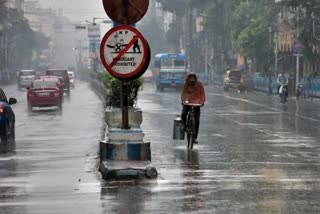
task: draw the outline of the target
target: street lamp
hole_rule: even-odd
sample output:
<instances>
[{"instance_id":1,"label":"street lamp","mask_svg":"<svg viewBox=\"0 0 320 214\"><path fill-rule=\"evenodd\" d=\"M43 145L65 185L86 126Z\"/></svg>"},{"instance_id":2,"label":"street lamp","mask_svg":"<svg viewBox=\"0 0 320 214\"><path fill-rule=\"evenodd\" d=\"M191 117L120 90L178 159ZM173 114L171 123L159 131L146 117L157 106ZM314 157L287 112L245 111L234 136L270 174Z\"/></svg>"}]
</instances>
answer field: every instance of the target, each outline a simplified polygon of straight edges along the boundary
<instances>
[{"instance_id":1,"label":"street lamp","mask_svg":"<svg viewBox=\"0 0 320 214\"><path fill-rule=\"evenodd\" d=\"M92 49L89 50L92 50L92 67L93 71L96 71L97 65L97 61L98 59L96 51L96 45L98 41L100 44L100 27L96 25L98 25L97 20L102 20L98 23L110 24L114 22L113 21L109 19L100 17L93 17L92 22L91 22L87 20L84 21L92 25L91 27L88 27L88 34L90 41L90 45L92 45L93 43Z\"/></svg>"},{"instance_id":2,"label":"street lamp","mask_svg":"<svg viewBox=\"0 0 320 214\"><path fill-rule=\"evenodd\" d=\"M268 71L268 94L271 94L272 92L272 78L271 78L272 76L270 66L271 62L271 58L272 42L272 27L270 26L268 27L269 37L269 44L268 61L268 67L267 65Z\"/></svg>"},{"instance_id":3,"label":"street lamp","mask_svg":"<svg viewBox=\"0 0 320 214\"><path fill-rule=\"evenodd\" d=\"M271 41L272 27L270 26L268 27L269 37L269 44L271 47Z\"/></svg>"},{"instance_id":4,"label":"street lamp","mask_svg":"<svg viewBox=\"0 0 320 214\"><path fill-rule=\"evenodd\" d=\"M93 25L97 25L96 20L102 20L101 23L107 24L111 24L114 22L112 20L105 18L97 17L93 17L93 21L91 22L87 20L84 21L86 22Z\"/></svg>"},{"instance_id":5,"label":"street lamp","mask_svg":"<svg viewBox=\"0 0 320 214\"><path fill-rule=\"evenodd\" d=\"M8 76L7 69L9 65L9 47L10 43L9 42L8 31L13 27L12 23L8 20L4 20L0 26L1 30L0 28L0 79L2 83L6 82L8 80Z\"/></svg>"}]
</instances>

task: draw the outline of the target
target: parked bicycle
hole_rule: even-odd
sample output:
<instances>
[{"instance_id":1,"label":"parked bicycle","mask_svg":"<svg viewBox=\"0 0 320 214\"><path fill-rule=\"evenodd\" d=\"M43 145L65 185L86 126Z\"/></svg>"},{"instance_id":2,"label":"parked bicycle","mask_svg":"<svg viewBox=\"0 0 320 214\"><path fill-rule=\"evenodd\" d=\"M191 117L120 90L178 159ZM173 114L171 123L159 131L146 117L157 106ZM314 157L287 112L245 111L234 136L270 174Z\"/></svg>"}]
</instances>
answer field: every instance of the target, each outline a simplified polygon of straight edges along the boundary
<instances>
[{"instance_id":1,"label":"parked bicycle","mask_svg":"<svg viewBox=\"0 0 320 214\"><path fill-rule=\"evenodd\" d=\"M203 105L199 104L189 103L183 103L183 105L191 106L190 107L190 109L186 117L186 122L185 131L187 135L187 148L192 149L193 149L193 144L195 143L196 139L196 126L195 111L195 107L199 107Z\"/></svg>"}]
</instances>

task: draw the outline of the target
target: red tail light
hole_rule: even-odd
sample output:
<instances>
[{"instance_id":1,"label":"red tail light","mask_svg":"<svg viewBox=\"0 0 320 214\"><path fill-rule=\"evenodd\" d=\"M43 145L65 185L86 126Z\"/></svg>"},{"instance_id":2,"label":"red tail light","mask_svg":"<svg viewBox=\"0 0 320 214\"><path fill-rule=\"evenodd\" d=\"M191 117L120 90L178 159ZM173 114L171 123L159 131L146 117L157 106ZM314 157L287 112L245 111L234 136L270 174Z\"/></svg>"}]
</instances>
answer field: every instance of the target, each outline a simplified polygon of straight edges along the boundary
<instances>
[{"instance_id":1,"label":"red tail light","mask_svg":"<svg viewBox=\"0 0 320 214\"><path fill-rule=\"evenodd\" d=\"M4 113L4 109L3 105L0 105L0 115L3 115Z\"/></svg>"},{"instance_id":2,"label":"red tail light","mask_svg":"<svg viewBox=\"0 0 320 214\"><path fill-rule=\"evenodd\" d=\"M54 92L54 97L59 97L60 96L60 92L58 91L56 92Z\"/></svg>"},{"instance_id":3,"label":"red tail light","mask_svg":"<svg viewBox=\"0 0 320 214\"><path fill-rule=\"evenodd\" d=\"M34 97L35 96L33 92L31 91L29 91L28 94L29 97Z\"/></svg>"}]
</instances>

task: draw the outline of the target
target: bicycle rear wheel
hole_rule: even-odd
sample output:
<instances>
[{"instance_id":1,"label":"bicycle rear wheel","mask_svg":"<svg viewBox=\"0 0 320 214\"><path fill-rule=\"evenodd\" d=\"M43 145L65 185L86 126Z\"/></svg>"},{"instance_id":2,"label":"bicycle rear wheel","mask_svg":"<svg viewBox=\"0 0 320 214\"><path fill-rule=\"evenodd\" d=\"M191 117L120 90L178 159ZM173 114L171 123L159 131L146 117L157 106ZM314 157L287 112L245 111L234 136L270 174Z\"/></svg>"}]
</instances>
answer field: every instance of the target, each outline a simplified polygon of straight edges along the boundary
<instances>
[{"instance_id":1,"label":"bicycle rear wheel","mask_svg":"<svg viewBox=\"0 0 320 214\"><path fill-rule=\"evenodd\" d=\"M191 135L190 131L188 131L187 134L187 148L189 148L190 147Z\"/></svg>"},{"instance_id":2,"label":"bicycle rear wheel","mask_svg":"<svg viewBox=\"0 0 320 214\"><path fill-rule=\"evenodd\" d=\"M186 130L187 138L187 148L191 147L190 146L191 140L191 134L192 130L191 127L191 118L189 114L188 113L187 118Z\"/></svg>"},{"instance_id":3,"label":"bicycle rear wheel","mask_svg":"<svg viewBox=\"0 0 320 214\"><path fill-rule=\"evenodd\" d=\"M191 119L190 117L189 126L189 131L188 135L189 133L188 142L188 147L189 149L193 149L193 147L195 140L195 119L193 116Z\"/></svg>"}]
</instances>

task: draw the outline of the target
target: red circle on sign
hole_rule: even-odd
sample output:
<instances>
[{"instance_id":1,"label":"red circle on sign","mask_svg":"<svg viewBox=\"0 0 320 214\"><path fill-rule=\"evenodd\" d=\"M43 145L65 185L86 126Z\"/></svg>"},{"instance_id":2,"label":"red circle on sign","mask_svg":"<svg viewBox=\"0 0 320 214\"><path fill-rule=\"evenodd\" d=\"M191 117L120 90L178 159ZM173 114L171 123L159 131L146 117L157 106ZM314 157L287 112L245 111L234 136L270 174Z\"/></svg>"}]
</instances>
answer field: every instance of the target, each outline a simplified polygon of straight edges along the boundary
<instances>
[{"instance_id":1,"label":"red circle on sign","mask_svg":"<svg viewBox=\"0 0 320 214\"><path fill-rule=\"evenodd\" d=\"M111 29L111 30L107 32L103 39L101 43L100 51L101 59L102 63L111 75L119 79L131 79L134 77L139 76L140 73L145 71L145 67L149 64L150 60L150 52L148 43L140 32L136 29L130 26L126 25L121 25ZM129 54L128 51L133 45L136 41L140 41L142 44L142 53L143 55L141 60L138 65L134 70L124 74L117 71L114 67L119 60L124 56L127 54ZM111 37L122 31L127 31L134 34L134 38L127 44L124 47L118 54L115 58L112 55L110 52L110 56L106 56L105 49L106 49L108 45L106 44L112 39ZM110 57L114 60L108 62L106 58Z\"/></svg>"},{"instance_id":2,"label":"red circle on sign","mask_svg":"<svg viewBox=\"0 0 320 214\"><path fill-rule=\"evenodd\" d=\"M131 80L139 78L144 74L147 69L148 69L151 58L150 59L151 55L151 52L149 44L147 42L148 48L148 53L149 51L148 56L149 56L147 60L146 59L146 63L143 69L138 73L136 73L138 74L134 76L127 80Z\"/></svg>"}]
</instances>

